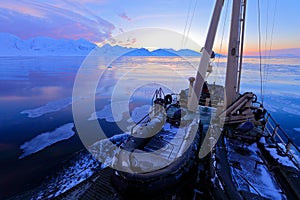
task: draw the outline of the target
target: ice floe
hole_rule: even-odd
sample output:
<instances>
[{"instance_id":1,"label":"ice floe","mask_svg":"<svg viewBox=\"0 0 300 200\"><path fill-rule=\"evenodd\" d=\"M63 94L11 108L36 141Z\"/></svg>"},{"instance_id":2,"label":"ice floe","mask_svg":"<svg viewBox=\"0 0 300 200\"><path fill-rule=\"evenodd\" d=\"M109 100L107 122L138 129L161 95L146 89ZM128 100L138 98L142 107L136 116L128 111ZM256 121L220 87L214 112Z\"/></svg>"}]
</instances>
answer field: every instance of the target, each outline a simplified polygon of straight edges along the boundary
<instances>
[{"instance_id":1,"label":"ice floe","mask_svg":"<svg viewBox=\"0 0 300 200\"><path fill-rule=\"evenodd\" d=\"M278 108L277 107L273 105L267 104L265 108L270 112L274 112L273 113L277 112Z\"/></svg>"},{"instance_id":2,"label":"ice floe","mask_svg":"<svg viewBox=\"0 0 300 200\"><path fill-rule=\"evenodd\" d=\"M101 162L101 167L104 168L108 166L111 166L113 159L118 149L116 145L118 145L122 143L129 137L129 133L125 133L117 135L116 135L110 138L101 140L95 143L91 146L88 149L97 160Z\"/></svg>"},{"instance_id":3,"label":"ice floe","mask_svg":"<svg viewBox=\"0 0 300 200\"><path fill-rule=\"evenodd\" d=\"M300 128L293 128L294 131L299 132L300 132Z\"/></svg>"},{"instance_id":4,"label":"ice floe","mask_svg":"<svg viewBox=\"0 0 300 200\"><path fill-rule=\"evenodd\" d=\"M129 110L125 108L127 106L128 108L128 102L124 101L125 102L121 101L123 102L118 102L114 103L114 106L116 106L116 109L114 109L119 111L117 112L112 112L111 104L104 106L102 110L92 113L88 119L89 120L103 119L107 121L108 122L118 122L122 120L125 112ZM129 123L132 122L137 122L143 117L147 114L149 113L149 109L151 108L151 105L145 105L138 107L134 108L131 114L131 117L127 120Z\"/></svg>"},{"instance_id":5,"label":"ice floe","mask_svg":"<svg viewBox=\"0 0 300 200\"><path fill-rule=\"evenodd\" d=\"M45 114L53 112L59 111L67 107L72 104L72 97L68 97L68 98L63 99L51 102L48 103L40 107L32 109L25 110L19 113L23 114L27 114L29 116L27 117L34 118L39 117Z\"/></svg>"},{"instance_id":6,"label":"ice floe","mask_svg":"<svg viewBox=\"0 0 300 200\"><path fill-rule=\"evenodd\" d=\"M288 107L284 107L283 110L284 111L290 114L296 115L300 116L300 106L293 104L289 105Z\"/></svg>"},{"instance_id":7,"label":"ice floe","mask_svg":"<svg viewBox=\"0 0 300 200\"><path fill-rule=\"evenodd\" d=\"M142 118L148 114L150 109L151 109L151 105L145 105L138 107L134 108L131 114L131 118L127 120L129 121L127 122L137 122L141 120Z\"/></svg>"},{"instance_id":8,"label":"ice floe","mask_svg":"<svg viewBox=\"0 0 300 200\"><path fill-rule=\"evenodd\" d=\"M125 112L128 112L128 101L121 101L117 102L114 102L108 105L104 106L102 110L92 113L88 119L89 120L103 119L107 121L108 122L118 122L122 120ZM114 111L113 113L112 105L113 104L115 113Z\"/></svg>"},{"instance_id":9,"label":"ice floe","mask_svg":"<svg viewBox=\"0 0 300 200\"><path fill-rule=\"evenodd\" d=\"M49 132L42 133L30 140L21 145L20 148L23 152L23 154L18 158L21 159L35 153L40 151L47 147L60 141L68 139L74 135L76 133L71 129L75 126L74 125L73 123L69 123L59 127L53 131Z\"/></svg>"}]
</instances>

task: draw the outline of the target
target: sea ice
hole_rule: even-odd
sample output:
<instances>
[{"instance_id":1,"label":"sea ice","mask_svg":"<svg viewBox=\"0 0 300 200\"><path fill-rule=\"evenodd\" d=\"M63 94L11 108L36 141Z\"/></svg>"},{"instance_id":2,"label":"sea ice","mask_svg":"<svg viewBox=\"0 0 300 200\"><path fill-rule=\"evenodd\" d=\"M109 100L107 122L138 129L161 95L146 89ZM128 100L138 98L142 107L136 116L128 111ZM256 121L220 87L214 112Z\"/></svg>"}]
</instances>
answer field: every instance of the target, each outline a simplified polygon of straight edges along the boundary
<instances>
[{"instance_id":1,"label":"sea ice","mask_svg":"<svg viewBox=\"0 0 300 200\"><path fill-rule=\"evenodd\" d=\"M151 107L151 105L145 105L138 107L134 108L132 112L131 117L132 118L128 119L128 122L137 122L141 120L142 118L148 114Z\"/></svg>"},{"instance_id":2,"label":"sea ice","mask_svg":"<svg viewBox=\"0 0 300 200\"><path fill-rule=\"evenodd\" d=\"M47 182L36 189L36 194L33 192L31 199L36 200L51 199L65 192L73 187L77 185L91 176L100 168L100 163L89 153L85 151L80 151L75 153L72 157L65 162L63 169L59 170L56 175Z\"/></svg>"},{"instance_id":3,"label":"sea ice","mask_svg":"<svg viewBox=\"0 0 300 200\"><path fill-rule=\"evenodd\" d=\"M53 131L51 132L47 132L40 134L29 141L26 142L20 146L20 149L23 150L23 154L18 158L21 159L37 152L42 150L47 147L60 141L68 139L74 135L76 133L71 129L75 126L74 125L73 123L69 123L59 127Z\"/></svg>"},{"instance_id":4,"label":"sea ice","mask_svg":"<svg viewBox=\"0 0 300 200\"><path fill-rule=\"evenodd\" d=\"M67 162L63 170L59 171L56 176L51 179L49 183L46 184L46 188L42 185L37 191L39 192L30 199L46 199L53 198L61 194L75 186L90 177L101 168L105 168L106 166L110 166L113 158L115 154L116 145L111 145L111 141L112 143L117 144L125 141L129 136L129 133L122 133L124 134L115 135L110 138L105 139L98 141L88 148L89 151L93 153L93 154L84 151L80 151L73 155L71 159Z\"/></svg>"},{"instance_id":5,"label":"sea ice","mask_svg":"<svg viewBox=\"0 0 300 200\"><path fill-rule=\"evenodd\" d=\"M111 104L104 106L104 108L102 110L92 113L89 119L88 120L104 119L108 122L118 122L122 120L123 118L123 113L126 112L126 105L128 108L128 102L126 101L121 101L119 102L114 102L114 106L116 107L117 112L112 112L112 109Z\"/></svg>"},{"instance_id":6,"label":"sea ice","mask_svg":"<svg viewBox=\"0 0 300 200\"><path fill-rule=\"evenodd\" d=\"M299 106L295 104L290 104L289 107L284 107L283 110L284 111L290 114L296 115L300 116L300 106Z\"/></svg>"},{"instance_id":7,"label":"sea ice","mask_svg":"<svg viewBox=\"0 0 300 200\"><path fill-rule=\"evenodd\" d=\"M101 162L101 167L104 168L108 166L111 166L113 158L115 155L117 150L117 146L112 143L119 144L123 142L129 137L129 133L126 133L125 131L125 133L113 136L113 137L101 140L95 143L88 148L88 149L97 160Z\"/></svg>"},{"instance_id":8,"label":"sea ice","mask_svg":"<svg viewBox=\"0 0 300 200\"><path fill-rule=\"evenodd\" d=\"M24 114L28 114L28 117L33 118L39 117L45 114L62 110L62 109L67 107L72 104L72 97L68 97L68 98L63 99L47 103L47 104L37 108L25 110L19 113Z\"/></svg>"},{"instance_id":9,"label":"sea ice","mask_svg":"<svg viewBox=\"0 0 300 200\"><path fill-rule=\"evenodd\" d=\"M270 104L266 105L266 107L267 111L275 113L275 111L276 113L278 108L274 105L271 105Z\"/></svg>"},{"instance_id":10,"label":"sea ice","mask_svg":"<svg viewBox=\"0 0 300 200\"><path fill-rule=\"evenodd\" d=\"M293 128L296 132L300 132L300 128Z\"/></svg>"}]
</instances>

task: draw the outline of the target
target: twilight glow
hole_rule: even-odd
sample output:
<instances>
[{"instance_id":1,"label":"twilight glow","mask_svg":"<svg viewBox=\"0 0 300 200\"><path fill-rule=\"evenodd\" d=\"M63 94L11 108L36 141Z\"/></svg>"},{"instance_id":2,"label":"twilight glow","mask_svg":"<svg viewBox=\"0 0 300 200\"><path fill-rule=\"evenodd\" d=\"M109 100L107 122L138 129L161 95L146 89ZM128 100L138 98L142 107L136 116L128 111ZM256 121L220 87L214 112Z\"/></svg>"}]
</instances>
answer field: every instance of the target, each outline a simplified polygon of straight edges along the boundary
<instances>
[{"instance_id":1,"label":"twilight glow","mask_svg":"<svg viewBox=\"0 0 300 200\"><path fill-rule=\"evenodd\" d=\"M141 28L149 28L153 27L171 30L183 34L185 26L187 27L186 32L190 38L197 42L201 46L203 46L213 6L215 1L199 0L184 1L178 0L158 0L148 1L126 0L63 0L65 1L53 0L38 1L36 0L6 0L0 2L0 32L5 32L13 34L23 39L40 36L45 36L58 39L60 38L75 39L83 38L96 43L100 42L109 37L128 31ZM277 49L276 53L280 54L279 49L293 49L294 54L300 55L300 50L294 48L300 48L300 42L299 38L300 30L298 19L300 19L298 9L300 6L300 0L291 0L287 1L281 0L276 1L260 0L261 18L261 28L262 50ZM258 46L258 17L257 19L258 6L257 1L248 1L246 36L247 40L245 47L246 54L251 55L257 54ZM216 51L220 51L220 44L224 43L221 50L221 54L225 52L227 48L226 44L228 39L228 28L222 29L224 23L228 25L230 21L230 15L226 11L226 7L231 8L231 2L229 5L225 2L215 46ZM222 42L223 31L224 37Z\"/></svg>"}]
</instances>

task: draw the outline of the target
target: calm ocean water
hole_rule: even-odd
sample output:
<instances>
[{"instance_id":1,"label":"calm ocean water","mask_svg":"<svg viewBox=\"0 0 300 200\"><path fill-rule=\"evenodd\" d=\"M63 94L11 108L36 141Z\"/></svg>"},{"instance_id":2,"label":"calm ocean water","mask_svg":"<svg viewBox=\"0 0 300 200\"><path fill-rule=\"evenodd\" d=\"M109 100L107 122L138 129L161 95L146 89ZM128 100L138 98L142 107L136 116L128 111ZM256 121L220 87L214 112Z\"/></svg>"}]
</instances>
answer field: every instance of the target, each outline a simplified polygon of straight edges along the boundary
<instances>
[{"instance_id":1,"label":"calm ocean water","mask_svg":"<svg viewBox=\"0 0 300 200\"><path fill-rule=\"evenodd\" d=\"M60 131L56 129L73 122L71 103L73 86L76 74L85 57L0 57L0 164L0 198L17 194L40 184L44 177L51 175L61 166L62 161L66 160L74 153L84 148L79 137L70 130ZM90 65L90 75L101 68L105 67L104 72L101 77L95 94L96 98L96 111L107 109L106 115L101 117L99 121L107 136L122 133L115 123L109 106L112 94L122 90L117 95L118 101L133 95L130 103L125 104L131 111L133 106L140 106L150 102L154 91L159 86L167 88L176 93L188 87L187 78L195 75L195 71L199 58L189 58L188 62L178 58L168 57L124 57L116 60L106 68L101 61L97 59ZM263 90L264 105L300 147L300 58L273 58L266 60L262 59L263 81L264 85ZM258 58L245 58L242 79L241 92L253 91L261 101L259 63ZM213 72L208 78L208 83L224 84L225 64L223 59L216 59L213 65ZM94 113L83 113L88 120ZM27 148L21 148L27 141ZM52 138L51 134L57 136L57 138Z\"/></svg>"}]
</instances>

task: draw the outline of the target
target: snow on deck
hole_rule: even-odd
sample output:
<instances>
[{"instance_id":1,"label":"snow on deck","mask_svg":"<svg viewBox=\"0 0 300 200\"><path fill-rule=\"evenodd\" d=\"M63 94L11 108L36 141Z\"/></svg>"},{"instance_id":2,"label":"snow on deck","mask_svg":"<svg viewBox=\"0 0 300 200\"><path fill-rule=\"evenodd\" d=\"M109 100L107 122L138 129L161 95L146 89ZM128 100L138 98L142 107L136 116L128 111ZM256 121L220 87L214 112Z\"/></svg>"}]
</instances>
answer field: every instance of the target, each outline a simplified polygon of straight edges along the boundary
<instances>
[{"instance_id":1,"label":"snow on deck","mask_svg":"<svg viewBox=\"0 0 300 200\"><path fill-rule=\"evenodd\" d=\"M187 148L186 144L187 145L189 144L193 141L189 140L194 138L189 138L189 134L195 133L198 130L190 131L191 127L197 125L195 122L186 127L178 127L180 128L175 127L168 123L165 124L163 130L165 131L158 134L158 137L161 136L161 139L166 145L158 151L157 150L156 154L165 159L172 161L181 156ZM154 140L152 141L144 148L146 148L151 151L155 151L155 144L152 143L156 143L158 142Z\"/></svg>"},{"instance_id":2,"label":"snow on deck","mask_svg":"<svg viewBox=\"0 0 300 200\"><path fill-rule=\"evenodd\" d=\"M149 142L143 149L135 149L133 153L127 152L127 150L119 149L114 150L114 154L118 155L114 161L113 165L119 167L119 170L124 171L131 172L131 170L138 170L139 173L149 172L161 169L169 165L176 159L183 155L192 143L198 128L197 118L191 124L177 128L168 123L164 124L163 129L154 137ZM108 157L111 158L111 155Z\"/></svg>"},{"instance_id":3,"label":"snow on deck","mask_svg":"<svg viewBox=\"0 0 300 200\"><path fill-rule=\"evenodd\" d=\"M270 155L280 163L281 165L291 167L297 169L297 167L295 165L288 156L280 152L276 147L277 146L271 145L269 146L267 145L264 137L263 136L260 140L260 143L265 144L265 148L268 152L269 150ZM292 148L291 150L290 150L298 161L299 161L299 158L297 154L296 156L295 150L294 152ZM278 143L279 146L284 150L286 149L284 145L282 143Z\"/></svg>"},{"instance_id":4,"label":"snow on deck","mask_svg":"<svg viewBox=\"0 0 300 200\"><path fill-rule=\"evenodd\" d=\"M283 193L276 181L273 175L269 173L268 167L264 165L261 159L257 153L259 150L256 143L254 143L251 145L244 144L244 146L242 146L241 142L235 143L237 141L230 140L226 140L228 155L228 160L230 164L231 172L232 176L238 187L239 191L247 191L258 195L264 197L271 199L285 199L285 196L281 193Z\"/></svg>"}]
</instances>

